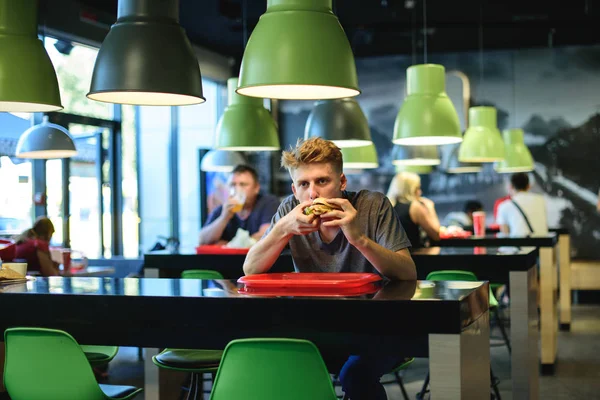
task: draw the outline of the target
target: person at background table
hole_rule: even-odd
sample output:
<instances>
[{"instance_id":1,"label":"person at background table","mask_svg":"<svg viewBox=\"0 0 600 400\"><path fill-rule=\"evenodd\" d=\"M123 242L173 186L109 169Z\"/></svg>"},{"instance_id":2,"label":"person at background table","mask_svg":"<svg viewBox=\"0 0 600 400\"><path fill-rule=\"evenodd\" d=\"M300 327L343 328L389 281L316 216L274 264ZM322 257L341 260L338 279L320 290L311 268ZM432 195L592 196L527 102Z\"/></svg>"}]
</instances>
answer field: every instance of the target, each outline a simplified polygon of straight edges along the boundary
<instances>
[{"instance_id":1,"label":"person at background table","mask_svg":"<svg viewBox=\"0 0 600 400\"><path fill-rule=\"evenodd\" d=\"M16 251L15 258L26 260L28 265L28 271L37 271L43 276L53 276L60 275L59 264L52 260L49 248L50 241L55 230L53 224L49 218L42 216L37 218L32 227L26 230L19 235L16 240Z\"/></svg>"},{"instance_id":2,"label":"person at background table","mask_svg":"<svg viewBox=\"0 0 600 400\"><path fill-rule=\"evenodd\" d=\"M444 226L456 226L460 227L464 229L473 230L473 213L479 211L483 211L483 206L481 202L477 200L470 200L465 203L464 211L460 211L452 212L446 215L444 219Z\"/></svg>"},{"instance_id":3,"label":"person at background table","mask_svg":"<svg viewBox=\"0 0 600 400\"><path fill-rule=\"evenodd\" d=\"M241 193L246 200L240 210L240 206L234 195L230 195L226 203L217 207L210 213L204 227L200 230L199 244L202 245L229 242L236 234L238 228L248 231L251 237L257 240L261 238L269 226L271 219L277 210L280 201L273 195L261 193L258 175L255 169L247 165L238 165L233 169L229 181L231 191Z\"/></svg>"},{"instance_id":4,"label":"person at background table","mask_svg":"<svg viewBox=\"0 0 600 400\"><path fill-rule=\"evenodd\" d=\"M283 200L272 220L268 230L261 240L251 248L246 258L243 268L246 275L265 273L270 269L284 248L289 244L295 268L299 272L375 272L390 280L416 280L416 268L409 251L410 243L388 199L381 193L364 190L353 192L347 191L347 179L343 172L343 161L341 151L333 142L317 137L298 142L296 147L282 153L281 165L287 169L292 179L292 195ZM379 380L382 375L391 371L395 365L402 361L402 357L386 354L350 355L323 355L331 371L337 371L342 363L340 378L343 389L351 400L375 400L386 399L385 391ZM333 210L318 217L313 214L305 215L304 211L317 197L326 198L329 203L339 206L341 210Z\"/></svg>"},{"instance_id":5,"label":"person at background table","mask_svg":"<svg viewBox=\"0 0 600 400\"><path fill-rule=\"evenodd\" d=\"M437 241L440 240L440 224L433 201L422 196L420 177L417 174L408 172L400 172L393 177L388 190L387 196L393 206L410 241L413 249L423 247L424 244L421 238L420 229L422 228L430 239Z\"/></svg>"},{"instance_id":6,"label":"person at background table","mask_svg":"<svg viewBox=\"0 0 600 400\"><path fill-rule=\"evenodd\" d=\"M511 176L511 198L501 203L498 208L498 212L497 221L500 226L501 233L508 234L512 237L521 237L536 234L542 235L548 233L548 229L546 205L545 198L541 195L530 192L530 183L528 175L524 173L516 173Z\"/></svg>"}]
</instances>

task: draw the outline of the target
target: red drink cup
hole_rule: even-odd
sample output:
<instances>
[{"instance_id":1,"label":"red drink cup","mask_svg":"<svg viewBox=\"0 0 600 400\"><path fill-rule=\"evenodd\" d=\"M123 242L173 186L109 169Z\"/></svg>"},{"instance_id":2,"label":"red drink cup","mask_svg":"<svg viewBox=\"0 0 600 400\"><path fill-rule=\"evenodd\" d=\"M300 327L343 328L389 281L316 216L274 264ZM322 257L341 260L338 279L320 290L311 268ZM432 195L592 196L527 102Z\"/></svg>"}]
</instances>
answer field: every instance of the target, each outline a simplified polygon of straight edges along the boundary
<instances>
[{"instance_id":1,"label":"red drink cup","mask_svg":"<svg viewBox=\"0 0 600 400\"><path fill-rule=\"evenodd\" d=\"M473 221L474 235L477 236L484 236L485 234L485 212L481 211L476 211L478 212L473 212Z\"/></svg>"},{"instance_id":2,"label":"red drink cup","mask_svg":"<svg viewBox=\"0 0 600 400\"><path fill-rule=\"evenodd\" d=\"M67 272L68 271L70 270L71 266L71 253L70 249L63 249L62 251L63 265L63 271Z\"/></svg>"}]
</instances>

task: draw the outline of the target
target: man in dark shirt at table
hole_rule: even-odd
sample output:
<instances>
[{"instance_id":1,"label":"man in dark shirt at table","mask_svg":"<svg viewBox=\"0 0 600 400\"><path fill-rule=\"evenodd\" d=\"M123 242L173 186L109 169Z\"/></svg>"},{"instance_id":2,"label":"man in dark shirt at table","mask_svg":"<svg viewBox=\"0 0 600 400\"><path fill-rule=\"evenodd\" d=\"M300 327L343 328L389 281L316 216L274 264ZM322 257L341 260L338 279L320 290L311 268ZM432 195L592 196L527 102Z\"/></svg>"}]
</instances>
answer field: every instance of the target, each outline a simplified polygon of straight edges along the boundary
<instances>
[{"instance_id":1,"label":"man in dark shirt at table","mask_svg":"<svg viewBox=\"0 0 600 400\"><path fill-rule=\"evenodd\" d=\"M202 245L228 242L234 238L239 227L248 231L251 237L257 240L261 238L269 226L270 221L277 209L279 201L274 195L260 193L260 186L256 169L246 165L238 165L233 170L229 182L231 190L243 193L245 201L241 210L236 212L236 199L231 195L226 203L214 209L208 217L204 227L200 230L199 244Z\"/></svg>"},{"instance_id":2,"label":"man in dark shirt at table","mask_svg":"<svg viewBox=\"0 0 600 400\"><path fill-rule=\"evenodd\" d=\"M410 243L390 202L384 194L365 190L354 192L346 192L347 180L343 172L343 161L340 149L331 142L320 138L314 138L298 143L294 149L283 152L281 163L291 174L293 194L281 203L266 233L260 241L250 249L244 264L245 275L268 272L285 246L289 243L295 267L298 272L374 272L392 280L416 280L416 268L408 249ZM350 355L341 370L340 379L344 391L351 400L378 400L387 398L384 388L379 381L382 375L391 371L403 359L397 355L377 354ZM304 211L317 197L326 198L329 203L339 206L343 211L334 210L317 217L313 214L305 216Z\"/></svg>"}]
</instances>

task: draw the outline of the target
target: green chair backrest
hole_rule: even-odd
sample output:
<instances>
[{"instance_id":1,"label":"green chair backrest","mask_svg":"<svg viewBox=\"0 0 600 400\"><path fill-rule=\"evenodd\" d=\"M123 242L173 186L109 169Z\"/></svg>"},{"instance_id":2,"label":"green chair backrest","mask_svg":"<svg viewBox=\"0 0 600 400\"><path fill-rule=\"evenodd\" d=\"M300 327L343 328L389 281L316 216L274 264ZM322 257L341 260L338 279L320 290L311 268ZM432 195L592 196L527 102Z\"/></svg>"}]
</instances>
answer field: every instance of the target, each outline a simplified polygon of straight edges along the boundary
<instances>
[{"instance_id":1,"label":"green chair backrest","mask_svg":"<svg viewBox=\"0 0 600 400\"><path fill-rule=\"evenodd\" d=\"M439 271L432 271L427 275L426 280L435 281L445 281L449 280L468 281L478 281L478 279L474 273L469 271L457 270L441 270ZM497 300L493 294L491 287L490 286L489 299L489 305L491 308L499 306Z\"/></svg>"},{"instance_id":2,"label":"green chair backrest","mask_svg":"<svg viewBox=\"0 0 600 400\"><path fill-rule=\"evenodd\" d=\"M226 346L210 397L211 400L229 400L233 399L256 400L337 400L332 384L331 378L318 350L314 344L305 340L273 338L236 339Z\"/></svg>"},{"instance_id":3,"label":"green chair backrest","mask_svg":"<svg viewBox=\"0 0 600 400\"><path fill-rule=\"evenodd\" d=\"M10 328L5 331L4 337L6 349L4 379L4 384L12 400L46 400L50 399L73 400L81 399L92 400L102 400L106 399L95 378L91 367L81 349L73 337L64 331L41 328Z\"/></svg>"},{"instance_id":4,"label":"green chair backrest","mask_svg":"<svg viewBox=\"0 0 600 400\"><path fill-rule=\"evenodd\" d=\"M437 281L457 280L460 281L476 281L478 280L475 274L469 271L457 270L443 270L439 271L433 271L427 275L426 280Z\"/></svg>"},{"instance_id":5,"label":"green chair backrest","mask_svg":"<svg viewBox=\"0 0 600 400\"><path fill-rule=\"evenodd\" d=\"M208 270L197 269L193 270L186 270L182 272L181 277L183 279L224 279L223 275L219 272L214 270Z\"/></svg>"}]
</instances>

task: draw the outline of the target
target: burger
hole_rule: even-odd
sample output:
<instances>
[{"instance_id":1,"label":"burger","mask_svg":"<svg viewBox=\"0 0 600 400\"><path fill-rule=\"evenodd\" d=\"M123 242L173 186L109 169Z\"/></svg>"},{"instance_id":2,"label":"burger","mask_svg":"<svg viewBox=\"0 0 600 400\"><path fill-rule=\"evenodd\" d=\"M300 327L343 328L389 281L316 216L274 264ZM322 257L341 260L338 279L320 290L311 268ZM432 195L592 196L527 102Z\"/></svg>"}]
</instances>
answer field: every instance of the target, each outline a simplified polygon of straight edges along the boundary
<instances>
[{"instance_id":1,"label":"burger","mask_svg":"<svg viewBox=\"0 0 600 400\"><path fill-rule=\"evenodd\" d=\"M304 214L309 215L315 214L313 215L319 216L326 213L335 210L343 211L341 207L337 205L329 203L325 198L320 197L313 200L312 204L304 209Z\"/></svg>"}]
</instances>

